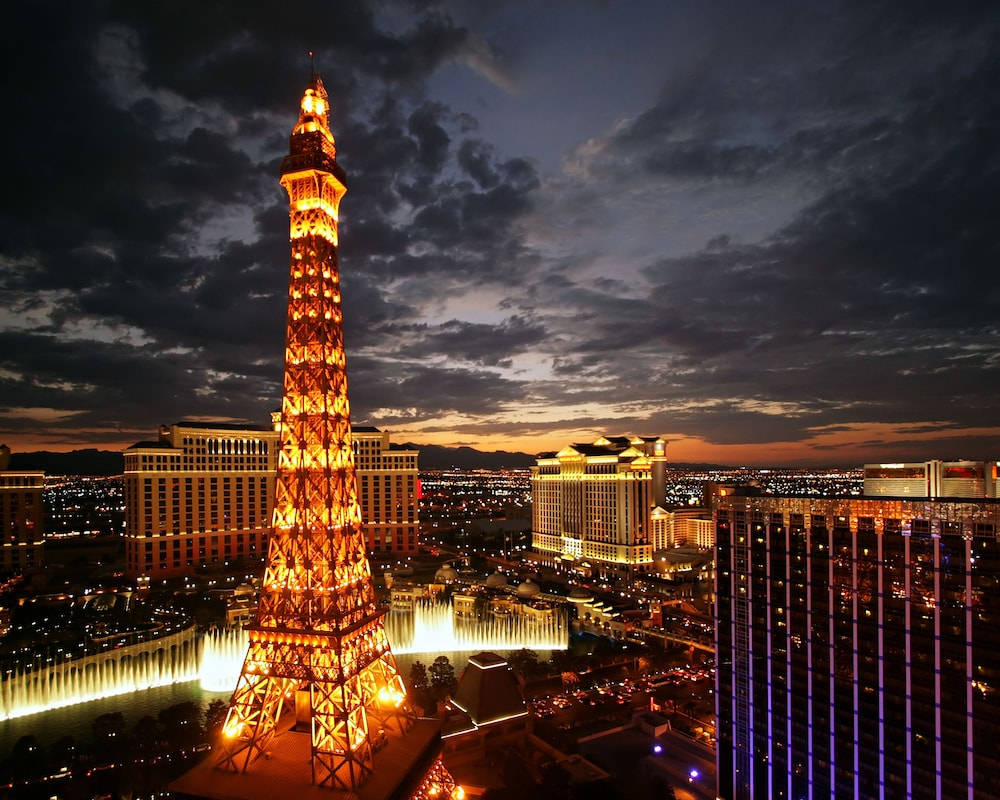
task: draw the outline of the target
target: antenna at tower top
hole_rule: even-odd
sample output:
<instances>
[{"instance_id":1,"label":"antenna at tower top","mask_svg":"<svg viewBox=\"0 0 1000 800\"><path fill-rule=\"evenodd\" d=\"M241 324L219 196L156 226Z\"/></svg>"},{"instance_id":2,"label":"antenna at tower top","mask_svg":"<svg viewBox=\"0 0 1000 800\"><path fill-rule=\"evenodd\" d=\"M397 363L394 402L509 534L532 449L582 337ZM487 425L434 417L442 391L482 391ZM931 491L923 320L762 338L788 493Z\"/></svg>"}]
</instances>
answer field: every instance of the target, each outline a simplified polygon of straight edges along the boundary
<instances>
[{"instance_id":1,"label":"antenna at tower top","mask_svg":"<svg viewBox=\"0 0 1000 800\"><path fill-rule=\"evenodd\" d=\"M314 53L311 49L308 54L310 61L310 80L314 81L316 76L314 66Z\"/></svg>"}]
</instances>

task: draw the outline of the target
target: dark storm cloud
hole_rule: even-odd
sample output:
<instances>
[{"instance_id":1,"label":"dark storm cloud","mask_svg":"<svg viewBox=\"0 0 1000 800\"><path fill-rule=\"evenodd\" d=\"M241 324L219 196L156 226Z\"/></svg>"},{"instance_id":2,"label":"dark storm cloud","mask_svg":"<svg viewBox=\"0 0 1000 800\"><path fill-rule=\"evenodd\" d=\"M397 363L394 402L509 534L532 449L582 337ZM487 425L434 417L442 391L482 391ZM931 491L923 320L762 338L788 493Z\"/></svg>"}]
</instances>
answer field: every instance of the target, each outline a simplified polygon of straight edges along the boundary
<instances>
[{"instance_id":1,"label":"dark storm cloud","mask_svg":"<svg viewBox=\"0 0 1000 800\"><path fill-rule=\"evenodd\" d=\"M475 118L434 98L426 86L441 66L490 51L482 36L455 23L437 4L318 4L294 0L277 13L253 3L77 4L53 14L8 8L4 97L14 123L2 128L8 189L0 201L0 409L35 408L70 414L52 427L148 429L184 416L222 416L259 421L278 403L287 282L287 202L275 178L306 75L305 50L313 49L333 101L338 158L348 174L341 249L352 406L358 418L389 426L464 415L463 434L544 434L556 426L697 436L721 443L800 441L870 423L897 424L915 453L931 420L954 447L996 445L960 433L996 418L1000 393L998 245L1000 28L994 9L978 4L691 4L692 29L709 32L668 66L657 100L602 134L587 130L567 146L567 175L543 176L531 158L506 151ZM688 209L700 246L676 247L684 232L668 217ZM558 406L585 410L559 421Z\"/></svg>"},{"instance_id":2,"label":"dark storm cloud","mask_svg":"<svg viewBox=\"0 0 1000 800\"><path fill-rule=\"evenodd\" d=\"M547 333L545 327L516 315L498 324L472 323L455 319L449 320L437 326L408 326L392 333L406 342L405 349L398 354L418 352L427 357L437 356L476 363L486 367L510 366L511 356L521 353L545 340Z\"/></svg>"},{"instance_id":3,"label":"dark storm cloud","mask_svg":"<svg viewBox=\"0 0 1000 800\"><path fill-rule=\"evenodd\" d=\"M371 8L362 3L320 4L299 0L283 3L280 12L266 4L219 2L207 7L196 0L169 4L138 5L128 2L116 4L110 16L137 32L145 56L147 81L155 88L165 87L195 101L216 100L239 112L253 112L265 108L281 112L287 107L283 99L301 91L303 62L289 56L315 50L329 89L334 90L335 106L355 100L353 92L369 76L398 87L419 87L423 79L445 59L458 53L467 39L467 33L433 11L425 12L408 31L394 36L379 29Z\"/></svg>"},{"instance_id":4,"label":"dark storm cloud","mask_svg":"<svg viewBox=\"0 0 1000 800\"><path fill-rule=\"evenodd\" d=\"M77 6L57 16L22 8L6 30L22 34L6 50L8 105L25 124L4 127L5 151L17 154L7 173L14 190L2 200L0 290L11 314L3 362L3 408L40 407L72 412L63 426L110 424L109 415L140 429L182 416L219 414L258 420L277 403L287 284L287 202L275 178L307 72L303 52L313 48L334 102L335 133L350 145L341 151L352 191L343 222L347 339L365 350L391 340L395 327L417 312L385 287L397 277L448 272L466 282L480 280L497 253L518 249L510 227L539 183L527 162L482 162L499 177L485 189L460 180L453 141L475 127L472 119L424 98L423 81L438 65L462 51L469 34L436 11L421 11L398 33L381 30L370 9L358 3L338 8L294 1L280 13L235 3L214 4ZM486 388L494 375L443 370L437 385L456 388L451 407L465 402L456 385ZM390 381L403 391L435 383L425 365ZM366 389L365 361L352 375L357 397L386 398ZM372 359L369 379L380 388L391 374ZM511 394L500 379L488 392L499 399ZM413 229L412 219L423 214L440 222Z\"/></svg>"},{"instance_id":5,"label":"dark storm cloud","mask_svg":"<svg viewBox=\"0 0 1000 800\"><path fill-rule=\"evenodd\" d=\"M448 156L450 137L438 121L445 110L441 104L427 104L423 105L411 114L408 121L408 132L417 140L417 160L420 165L434 174L442 169Z\"/></svg>"},{"instance_id":6,"label":"dark storm cloud","mask_svg":"<svg viewBox=\"0 0 1000 800\"><path fill-rule=\"evenodd\" d=\"M995 232L1000 186L1000 101L994 87L1000 84L1000 26L995 13L985 17L913 13L890 18L888 6L872 6L835 22L836 36L825 37L808 14L798 14L788 23L801 59L795 72L767 38L740 37L741 48L727 54L739 70L714 72L707 63L665 87L663 101L601 140L576 152L586 173L623 188L678 182L709 188L725 182L764 187L795 172L822 191L774 234L744 245L720 231L700 252L658 260L644 268L650 291L642 296L600 279L589 287L574 279L554 292L586 321L584 335L554 361L555 373L591 382L593 400L608 390L601 376L631 371L631 398L647 402L634 417L621 417L624 429L675 430L723 444L805 440L838 421L900 423L942 419L942 426L987 427L997 415L1000 384L1000 283L996 279L1000 242ZM627 366L632 359L648 367L647 382ZM979 437L974 454L988 457L991 443Z\"/></svg>"},{"instance_id":7,"label":"dark storm cloud","mask_svg":"<svg viewBox=\"0 0 1000 800\"><path fill-rule=\"evenodd\" d=\"M203 398L188 389L192 382L191 370L203 377L212 370L203 360L183 354L166 354L151 346L123 346L118 343L71 341L55 337L32 334L2 333L0 337L0 368L17 375L0 379L0 395L5 398L2 409L11 407L10 399L17 398L16 407L67 409L78 412L71 417L74 426L117 426L145 413L157 413L162 420L172 420L177 414L178 403L183 403L187 414L221 413L219 398Z\"/></svg>"},{"instance_id":8,"label":"dark storm cloud","mask_svg":"<svg viewBox=\"0 0 1000 800\"><path fill-rule=\"evenodd\" d=\"M499 178L492 166L492 148L481 140L467 139L462 144L458 152L457 158L460 165L481 187L488 189L495 185Z\"/></svg>"},{"instance_id":9,"label":"dark storm cloud","mask_svg":"<svg viewBox=\"0 0 1000 800\"><path fill-rule=\"evenodd\" d=\"M348 362L349 375L360 374L366 376L363 381L350 381L350 394L354 418L360 421L376 422L368 416L376 412L379 424L390 426L418 422L451 413L488 415L499 406L525 399L526 384L502 376L491 370L437 365L414 361L390 361L382 358L348 357Z\"/></svg>"},{"instance_id":10,"label":"dark storm cloud","mask_svg":"<svg viewBox=\"0 0 1000 800\"><path fill-rule=\"evenodd\" d=\"M599 176L612 179L641 170L660 177L736 181L767 178L791 170L817 169L832 175L852 167L863 155L885 158L903 114L908 114L940 87L963 79L989 54L996 37L996 19L989 20L988 3L970 3L946 10L933 4L908 5L905 13L892 2L817 5L774 3L749 9L742 3L719 4L707 12L712 32L694 57L667 80L658 102L609 136L598 159L590 165Z\"/></svg>"}]
</instances>

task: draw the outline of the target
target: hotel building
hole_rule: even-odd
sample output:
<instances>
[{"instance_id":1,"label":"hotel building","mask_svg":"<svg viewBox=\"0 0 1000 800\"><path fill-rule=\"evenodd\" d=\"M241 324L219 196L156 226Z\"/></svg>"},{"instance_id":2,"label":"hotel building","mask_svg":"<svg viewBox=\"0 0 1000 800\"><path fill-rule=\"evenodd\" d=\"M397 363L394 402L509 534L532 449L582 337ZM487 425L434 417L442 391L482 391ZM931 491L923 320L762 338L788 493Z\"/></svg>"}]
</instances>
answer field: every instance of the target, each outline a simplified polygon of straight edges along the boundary
<instances>
[{"instance_id":1,"label":"hotel building","mask_svg":"<svg viewBox=\"0 0 1000 800\"><path fill-rule=\"evenodd\" d=\"M273 426L228 426L183 422L161 428L158 441L139 442L125 451L126 540L126 574L131 578L167 578L194 574L199 567L238 560L258 560L266 555L273 506L279 433ZM388 433L374 428L352 428L362 515L370 552L411 553L417 549L417 451L392 449Z\"/></svg>"},{"instance_id":2,"label":"hotel building","mask_svg":"<svg viewBox=\"0 0 1000 800\"><path fill-rule=\"evenodd\" d=\"M1000 607L1000 503L994 500L829 499L731 496L720 499L716 513L718 795L725 800L776 798L1000 798L1000 632L994 612Z\"/></svg>"},{"instance_id":3,"label":"hotel building","mask_svg":"<svg viewBox=\"0 0 1000 800\"><path fill-rule=\"evenodd\" d=\"M654 508L663 504L665 495L666 442L662 438L621 436L570 445L555 453L540 454L531 470L532 511L532 546L537 556L557 566L595 571L608 577L627 577L637 572L644 572L651 566L653 548L651 515Z\"/></svg>"},{"instance_id":4,"label":"hotel building","mask_svg":"<svg viewBox=\"0 0 1000 800\"><path fill-rule=\"evenodd\" d=\"M275 484L278 434L271 426L225 426L188 422L161 427L158 441L142 441L125 450L126 554L126 573L129 578L165 578L193 574L199 567L241 559L257 561L266 554Z\"/></svg>"},{"instance_id":5,"label":"hotel building","mask_svg":"<svg viewBox=\"0 0 1000 800\"><path fill-rule=\"evenodd\" d=\"M711 549L714 545L714 523L709 512L702 508L683 507L672 509L664 509L658 506L651 510L651 525L653 552L681 547L693 547L701 549Z\"/></svg>"},{"instance_id":6,"label":"hotel building","mask_svg":"<svg viewBox=\"0 0 1000 800\"><path fill-rule=\"evenodd\" d=\"M990 498L1000 496L1000 479L997 462L955 461L932 460L925 462L864 464L864 496L941 498Z\"/></svg>"},{"instance_id":7,"label":"hotel building","mask_svg":"<svg viewBox=\"0 0 1000 800\"><path fill-rule=\"evenodd\" d=\"M6 446L0 446L0 546L0 571L7 573L16 573L32 567L40 567L43 563L43 505L44 471L8 470L10 451Z\"/></svg>"},{"instance_id":8,"label":"hotel building","mask_svg":"<svg viewBox=\"0 0 1000 800\"><path fill-rule=\"evenodd\" d=\"M417 552L418 514L418 451L406 449L390 443L390 434L375 427L352 426L352 436L359 495L369 552L403 555Z\"/></svg>"}]
</instances>

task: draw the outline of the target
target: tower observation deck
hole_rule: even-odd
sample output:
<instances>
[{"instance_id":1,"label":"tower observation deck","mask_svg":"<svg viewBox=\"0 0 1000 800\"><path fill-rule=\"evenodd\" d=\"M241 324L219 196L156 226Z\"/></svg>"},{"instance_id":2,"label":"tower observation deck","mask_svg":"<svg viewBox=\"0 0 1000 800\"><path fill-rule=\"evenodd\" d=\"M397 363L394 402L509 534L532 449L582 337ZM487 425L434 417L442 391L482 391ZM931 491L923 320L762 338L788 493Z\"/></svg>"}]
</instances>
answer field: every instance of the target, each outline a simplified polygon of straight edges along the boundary
<instances>
[{"instance_id":1,"label":"tower observation deck","mask_svg":"<svg viewBox=\"0 0 1000 800\"><path fill-rule=\"evenodd\" d=\"M351 795L366 800L462 800L464 793L440 762L440 737L436 722L415 718L387 638L366 557L352 446L343 336L340 279L337 253L339 204L346 191L346 176L337 162L328 95L320 77L313 73L301 100L298 119L290 138L290 151L281 165L281 184L289 196L291 253L284 374L273 529L257 614L249 632L250 644L218 746L209 759L171 784L177 797L284 797L294 791L303 798Z\"/></svg>"}]
</instances>

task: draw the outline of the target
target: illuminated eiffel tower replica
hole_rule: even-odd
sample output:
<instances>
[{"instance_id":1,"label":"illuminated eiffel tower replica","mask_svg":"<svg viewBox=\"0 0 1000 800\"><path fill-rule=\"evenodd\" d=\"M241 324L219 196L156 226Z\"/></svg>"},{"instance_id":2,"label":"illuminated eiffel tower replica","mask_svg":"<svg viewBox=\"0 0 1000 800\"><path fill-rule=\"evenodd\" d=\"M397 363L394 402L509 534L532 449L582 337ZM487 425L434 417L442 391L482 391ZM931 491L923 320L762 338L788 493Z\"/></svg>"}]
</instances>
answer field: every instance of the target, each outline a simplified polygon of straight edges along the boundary
<instances>
[{"instance_id":1,"label":"illuminated eiffel tower replica","mask_svg":"<svg viewBox=\"0 0 1000 800\"><path fill-rule=\"evenodd\" d=\"M279 457L272 536L256 620L249 632L250 644L223 729L222 741L210 759L171 784L177 797L277 798L291 795L329 797L344 793L366 800L461 800L464 795L441 762L439 724L414 716L388 642L367 561L358 500L349 416L338 260L338 207L346 188L329 123L330 105L321 78L314 72L301 100L299 117L290 138L290 153L281 164L281 183L290 199L291 260Z\"/></svg>"}]
</instances>

